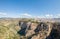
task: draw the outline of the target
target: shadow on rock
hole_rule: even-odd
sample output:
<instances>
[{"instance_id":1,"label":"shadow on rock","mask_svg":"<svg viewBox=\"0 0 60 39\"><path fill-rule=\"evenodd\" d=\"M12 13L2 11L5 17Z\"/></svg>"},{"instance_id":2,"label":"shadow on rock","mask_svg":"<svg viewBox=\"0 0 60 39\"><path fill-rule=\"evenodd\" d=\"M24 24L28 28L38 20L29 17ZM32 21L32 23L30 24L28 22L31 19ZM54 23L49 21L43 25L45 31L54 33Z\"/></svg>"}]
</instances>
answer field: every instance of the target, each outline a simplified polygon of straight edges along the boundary
<instances>
[{"instance_id":1,"label":"shadow on rock","mask_svg":"<svg viewBox=\"0 0 60 39\"><path fill-rule=\"evenodd\" d=\"M18 31L18 34L22 36L25 36L26 32L25 33L27 26L26 22L19 22L19 26L21 27L21 30Z\"/></svg>"},{"instance_id":2,"label":"shadow on rock","mask_svg":"<svg viewBox=\"0 0 60 39\"><path fill-rule=\"evenodd\" d=\"M60 39L59 33L57 29L52 29L51 33L50 34L46 39Z\"/></svg>"},{"instance_id":3,"label":"shadow on rock","mask_svg":"<svg viewBox=\"0 0 60 39\"><path fill-rule=\"evenodd\" d=\"M24 36L25 36L26 32L25 31L26 29L25 28L18 31L18 33L19 35Z\"/></svg>"}]
</instances>

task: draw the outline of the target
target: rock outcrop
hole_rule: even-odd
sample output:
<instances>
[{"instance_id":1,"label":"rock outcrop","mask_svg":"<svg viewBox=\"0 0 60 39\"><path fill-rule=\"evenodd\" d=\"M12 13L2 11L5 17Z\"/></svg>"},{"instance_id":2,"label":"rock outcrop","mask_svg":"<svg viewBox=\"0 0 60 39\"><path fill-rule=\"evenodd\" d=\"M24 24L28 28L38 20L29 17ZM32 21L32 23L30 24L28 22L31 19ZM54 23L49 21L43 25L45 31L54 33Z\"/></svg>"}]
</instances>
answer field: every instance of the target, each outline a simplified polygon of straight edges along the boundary
<instances>
[{"instance_id":1,"label":"rock outcrop","mask_svg":"<svg viewBox=\"0 0 60 39\"><path fill-rule=\"evenodd\" d=\"M48 22L40 22L37 24L38 23L27 22L21 21L23 22L19 22L19 26L21 27L21 30L18 32L21 36L26 38L27 39L46 39L46 37L48 37L50 33L52 28L52 24Z\"/></svg>"},{"instance_id":2,"label":"rock outcrop","mask_svg":"<svg viewBox=\"0 0 60 39\"><path fill-rule=\"evenodd\" d=\"M48 39L60 39L60 22L56 22L52 24L54 25L53 26L49 36L45 38Z\"/></svg>"}]
</instances>

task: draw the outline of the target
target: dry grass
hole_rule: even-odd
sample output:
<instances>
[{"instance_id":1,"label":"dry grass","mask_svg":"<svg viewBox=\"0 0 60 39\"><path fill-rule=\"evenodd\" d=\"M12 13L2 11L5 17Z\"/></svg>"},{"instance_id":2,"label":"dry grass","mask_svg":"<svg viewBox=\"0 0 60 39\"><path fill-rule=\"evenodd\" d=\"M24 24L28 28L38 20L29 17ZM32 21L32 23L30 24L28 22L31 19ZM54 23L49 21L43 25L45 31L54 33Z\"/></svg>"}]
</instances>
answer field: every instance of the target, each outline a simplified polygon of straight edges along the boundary
<instances>
[{"instance_id":1,"label":"dry grass","mask_svg":"<svg viewBox=\"0 0 60 39\"><path fill-rule=\"evenodd\" d=\"M2 20L2 21L0 21L0 39L19 39L20 37L17 33L17 31L19 28L18 28L17 23L18 21L13 21L13 20ZM17 29L18 28L18 29Z\"/></svg>"}]
</instances>

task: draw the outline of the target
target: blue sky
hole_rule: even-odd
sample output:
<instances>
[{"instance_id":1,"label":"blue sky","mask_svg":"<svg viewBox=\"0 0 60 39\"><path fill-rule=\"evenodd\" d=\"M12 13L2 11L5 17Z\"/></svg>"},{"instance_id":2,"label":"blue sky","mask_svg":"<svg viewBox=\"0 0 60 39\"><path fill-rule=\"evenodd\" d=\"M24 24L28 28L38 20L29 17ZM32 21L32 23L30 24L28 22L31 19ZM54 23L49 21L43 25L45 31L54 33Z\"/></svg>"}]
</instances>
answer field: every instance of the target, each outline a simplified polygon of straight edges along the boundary
<instances>
[{"instance_id":1,"label":"blue sky","mask_svg":"<svg viewBox=\"0 0 60 39\"><path fill-rule=\"evenodd\" d=\"M20 17L34 17L47 18L53 18L60 17L60 0L0 0L0 17L15 17L13 18Z\"/></svg>"}]
</instances>

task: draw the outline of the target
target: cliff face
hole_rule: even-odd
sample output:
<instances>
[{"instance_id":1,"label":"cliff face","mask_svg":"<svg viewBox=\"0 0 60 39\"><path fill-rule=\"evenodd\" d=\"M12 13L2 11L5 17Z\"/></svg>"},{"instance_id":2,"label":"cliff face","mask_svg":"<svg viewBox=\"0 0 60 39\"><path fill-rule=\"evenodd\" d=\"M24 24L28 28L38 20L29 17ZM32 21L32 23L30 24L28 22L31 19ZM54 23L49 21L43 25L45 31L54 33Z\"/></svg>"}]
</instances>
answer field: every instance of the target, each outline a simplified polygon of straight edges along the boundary
<instances>
[{"instance_id":1,"label":"cliff face","mask_svg":"<svg viewBox=\"0 0 60 39\"><path fill-rule=\"evenodd\" d=\"M47 39L60 39L60 22L57 22L53 23L53 26L49 36L48 35Z\"/></svg>"},{"instance_id":2,"label":"cliff face","mask_svg":"<svg viewBox=\"0 0 60 39\"><path fill-rule=\"evenodd\" d=\"M39 23L32 23L31 21L29 25L29 22L26 22L26 23L23 22L24 23L20 22L21 25L19 25L21 27L21 30L19 31L19 33L23 38L22 39L25 37L26 39L60 39L60 30L59 29L60 29L60 23L54 22L53 23L52 22L39 22ZM25 25L24 24L25 24ZM24 26L25 26L25 27ZM24 27L24 28L23 27ZM22 35L23 34L23 35Z\"/></svg>"}]
</instances>

